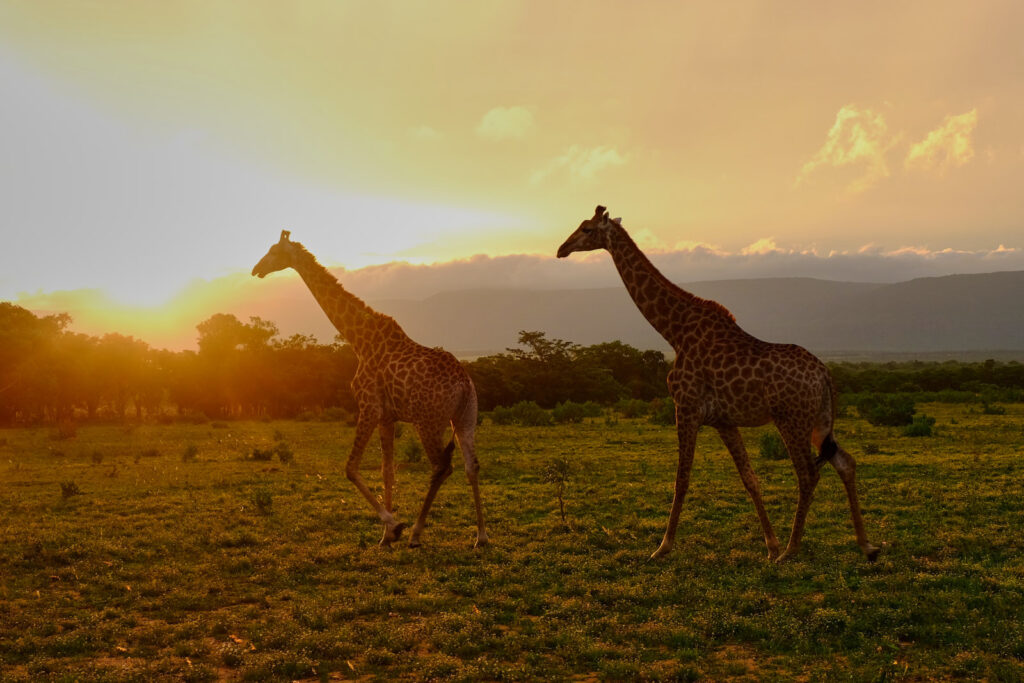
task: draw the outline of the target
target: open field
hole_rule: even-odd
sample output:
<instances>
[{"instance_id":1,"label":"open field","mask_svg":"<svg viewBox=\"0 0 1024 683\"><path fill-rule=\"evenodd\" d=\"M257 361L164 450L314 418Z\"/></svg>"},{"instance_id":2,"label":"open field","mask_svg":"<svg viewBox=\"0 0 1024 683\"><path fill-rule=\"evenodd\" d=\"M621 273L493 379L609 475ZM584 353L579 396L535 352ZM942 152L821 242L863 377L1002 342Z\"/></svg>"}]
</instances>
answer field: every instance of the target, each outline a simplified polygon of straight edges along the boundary
<instances>
[{"instance_id":1,"label":"open field","mask_svg":"<svg viewBox=\"0 0 1024 683\"><path fill-rule=\"evenodd\" d=\"M752 506L716 433L703 430L675 550L667 559L646 563L665 529L675 467L674 430L638 421L611 418L558 427L480 427L478 443L491 546L475 552L471 497L460 468L441 490L420 548L379 549L380 526L343 474L352 428L336 423L262 422L79 427L74 438L56 440L53 428L0 431L0 680L436 679L698 679L819 680L1024 679L1024 405L1009 405L1006 415L980 415L967 405L924 405L919 410L937 418L936 437L914 438L852 418L840 419L836 435L859 461L859 485L869 537L884 548L878 563L868 565L855 545L841 481L830 468L822 474L799 557L787 564L770 565ZM757 456L757 430L746 430L747 441L779 539L787 537L797 489L790 464ZM408 427L397 447L399 514L411 522L428 482L426 458L409 463ZM563 455L573 465L565 495L568 529L561 522L554 486L541 476L544 464ZM294 461L252 459L253 448L269 451L281 441ZM379 488L379 457L374 446L364 460L364 476Z\"/></svg>"}]
</instances>

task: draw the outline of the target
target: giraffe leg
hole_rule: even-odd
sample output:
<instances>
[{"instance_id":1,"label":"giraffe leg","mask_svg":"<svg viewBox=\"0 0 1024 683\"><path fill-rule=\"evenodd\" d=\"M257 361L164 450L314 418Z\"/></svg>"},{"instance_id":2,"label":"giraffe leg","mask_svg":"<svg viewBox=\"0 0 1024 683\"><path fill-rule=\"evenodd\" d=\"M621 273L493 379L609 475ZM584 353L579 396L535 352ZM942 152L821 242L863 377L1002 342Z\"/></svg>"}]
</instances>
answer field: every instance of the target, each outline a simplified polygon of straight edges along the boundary
<instances>
[{"instance_id":1,"label":"giraffe leg","mask_svg":"<svg viewBox=\"0 0 1024 683\"><path fill-rule=\"evenodd\" d=\"M426 519L430 508L440 486L451 474L453 470L451 464L452 454L454 450L454 442L450 443L447 447L443 445L443 429L427 429L418 427L421 440L433 466L433 470L427 493L418 517L411 531L409 543L409 547L418 547L420 543L420 536L426 524Z\"/></svg>"},{"instance_id":2,"label":"giraffe leg","mask_svg":"<svg viewBox=\"0 0 1024 683\"><path fill-rule=\"evenodd\" d=\"M673 498L668 524L662 542L649 559L654 559L668 554L672 548L682 506L688 487L690 474L692 466L697 433L699 428L698 421L690 415L683 415L681 410L677 404L676 411L677 432L679 445L679 458Z\"/></svg>"},{"instance_id":3,"label":"giraffe leg","mask_svg":"<svg viewBox=\"0 0 1024 683\"><path fill-rule=\"evenodd\" d=\"M386 541L385 545L398 539L406 525L398 523L393 515L371 492L359 472L359 464L364 451L378 420L378 411L365 410L361 408L357 423L355 441L346 466L346 475L358 490L374 509L385 525L385 534L382 542Z\"/></svg>"},{"instance_id":4,"label":"giraffe leg","mask_svg":"<svg viewBox=\"0 0 1024 683\"><path fill-rule=\"evenodd\" d=\"M379 427L381 445L382 461L381 465L384 490L384 496L383 505L385 510L390 513L394 513L393 502L393 496L395 477L394 454L394 422L383 420ZM393 539L389 537L389 530L385 525L384 534L379 545L388 545Z\"/></svg>"},{"instance_id":5,"label":"giraffe leg","mask_svg":"<svg viewBox=\"0 0 1024 683\"><path fill-rule=\"evenodd\" d=\"M752 500L763 531L769 555L769 560L775 560L779 554L779 542L774 532L764 506L758 480L751 466L748 454L739 431L736 427L718 428L719 434L733 459L745 488Z\"/></svg>"},{"instance_id":6,"label":"giraffe leg","mask_svg":"<svg viewBox=\"0 0 1024 683\"><path fill-rule=\"evenodd\" d=\"M780 431L797 475L798 487L798 500L791 535L785 550L775 561L781 562L794 556L799 548L808 511L813 498L813 493L820 476L810 449L810 430L804 430L787 426L780 426Z\"/></svg>"},{"instance_id":7,"label":"giraffe leg","mask_svg":"<svg viewBox=\"0 0 1024 683\"><path fill-rule=\"evenodd\" d=\"M481 547L487 545L489 541L486 533L481 498L479 489L478 476L480 467L475 452L475 416L470 424L461 424L455 427L455 435L463 455L467 477L472 491L476 515L477 527L477 538L474 547Z\"/></svg>"},{"instance_id":8,"label":"giraffe leg","mask_svg":"<svg viewBox=\"0 0 1024 683\"><path fill-rule=\"evenodd\" d=\"M837 471L846 489L857 542L870 563L876 560L880 549L869 542L866 535L856 490L855 475L855 462L852 456L839 446L835 455L830 461Z\"/></svg>"}]
</instances>

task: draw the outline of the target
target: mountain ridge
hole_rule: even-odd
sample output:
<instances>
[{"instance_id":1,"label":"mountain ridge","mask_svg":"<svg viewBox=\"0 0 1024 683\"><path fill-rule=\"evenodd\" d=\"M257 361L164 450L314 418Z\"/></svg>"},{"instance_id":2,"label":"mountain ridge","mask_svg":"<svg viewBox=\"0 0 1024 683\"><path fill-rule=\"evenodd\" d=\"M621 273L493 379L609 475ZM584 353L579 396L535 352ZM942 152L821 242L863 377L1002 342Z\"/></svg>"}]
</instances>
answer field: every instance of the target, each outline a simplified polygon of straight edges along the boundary
<instances>
[{"instance_id":1,"label":"mountain ridge","mask_svg":"<svg viewBox=\"0 0 1024 683\"><path fill-rule=\"evenodd\" d=\"M1024 351L1024 271L1002 271L991 273L923 277L896 283L849 282L800 277L718 280L683 283L679 286L698 296L718 301L732 312L743 329L767 341L797 343L817 353L969 353L989 350ZM438 292L422 299L383 299L367 301L378 310L395 317L412 337L426 344L443 346L462 356L492 353L514 345L520 330L542 330L550 336L588 345L616 339L641 348L670 348L642 316L623 286L586 289L525 289L495 288Z\"/></svg>"}]
</instances>

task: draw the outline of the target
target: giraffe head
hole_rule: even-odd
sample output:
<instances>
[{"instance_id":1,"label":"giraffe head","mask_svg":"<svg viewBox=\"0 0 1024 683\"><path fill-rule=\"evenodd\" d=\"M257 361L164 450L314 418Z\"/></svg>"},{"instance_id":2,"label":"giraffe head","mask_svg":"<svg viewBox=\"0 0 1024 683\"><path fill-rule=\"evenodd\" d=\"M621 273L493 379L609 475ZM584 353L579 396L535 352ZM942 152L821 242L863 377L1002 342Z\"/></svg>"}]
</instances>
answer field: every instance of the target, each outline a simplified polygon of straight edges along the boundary
<instances>
[{"instance_id":1,"label":"giraffe head","mask_svg":"<svg viewBox=\"0 0 1024 683\"><path fill-rule=\"evenodd\" d=\"M252 270L252 275L262 278L271 273L286 269L293 266L295 256L301 249L301 245L290 241L290 231L282 230L279 242L274 244Z\"/></svg>"},{"instance_id":2,"label":"giraffe head","mask_svg":"<svg viewBox=\"0 0 1024 683\"><path fill-rule=\"evenodd\" d=\"M608 237L611 230L620 228L621 218L610 219L605 207L598 205L593 217L582 222L579 226L559 248L557 252L557 258L563 258L574 252L581 251L589 251L608 247Z\"/></svg>"}]
</instances>

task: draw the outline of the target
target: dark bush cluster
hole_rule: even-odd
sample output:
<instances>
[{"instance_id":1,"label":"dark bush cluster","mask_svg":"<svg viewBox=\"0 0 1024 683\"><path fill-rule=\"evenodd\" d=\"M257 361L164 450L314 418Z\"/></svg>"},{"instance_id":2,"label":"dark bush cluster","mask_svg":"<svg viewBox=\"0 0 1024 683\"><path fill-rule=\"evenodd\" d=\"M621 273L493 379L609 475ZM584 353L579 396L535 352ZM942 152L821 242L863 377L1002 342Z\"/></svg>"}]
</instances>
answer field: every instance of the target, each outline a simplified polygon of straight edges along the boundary
<instances>
[{"instance_id":1,"label":"dark bush cluster","mask_svg":"<svg viewBox=\"0 0 1024 683\"><path fill-rule=\"evenodd\" d=\"M492 411L491 416L494 423L501 425L540 426L547 426L552 424L553 420L550 413L532 401L521 401L508 408L499 405Z\"/></svg>"},{"instance_id":2,"label":"dark bush cluster","mask_svg":"<svg viewBox=\"0 0 1024 683\"><path fill-rule=\"evenodd\" d=\"M860 416L874 426L901 426L910 424L916 411L914 400L909 396L900 394L884 395L867 396L858 401L857 408Z\"/></svg>"}]
</instances>

